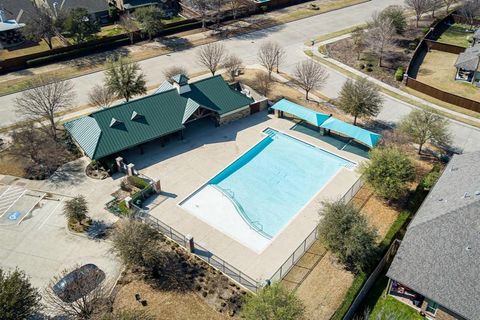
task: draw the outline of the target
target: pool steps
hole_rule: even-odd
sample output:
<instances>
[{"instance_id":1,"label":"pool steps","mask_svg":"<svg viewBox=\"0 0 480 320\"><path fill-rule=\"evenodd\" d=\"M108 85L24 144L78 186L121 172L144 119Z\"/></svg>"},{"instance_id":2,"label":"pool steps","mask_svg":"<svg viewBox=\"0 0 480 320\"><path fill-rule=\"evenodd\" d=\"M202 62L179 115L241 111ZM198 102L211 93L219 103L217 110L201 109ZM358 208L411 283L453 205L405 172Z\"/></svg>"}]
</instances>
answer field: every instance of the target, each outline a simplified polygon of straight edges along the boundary
<instances>
[{"instance_id":1,"label":"pool steps","mask_svg":"<svg viewBox=\"0 0 480 320\"><path fill-rule=\"evenodd\" d=\"M236 201L234 192L232 190L220 187L220 186L213 184L211 184L211 186L218 190L223 195L228 198L235 207L242 218L251 228L260 234L264 237L271 240L273 237L267 233L263 231L263 225L258 221L252 221L248 216L242 206Z\"/></svg>"}]
</instances>

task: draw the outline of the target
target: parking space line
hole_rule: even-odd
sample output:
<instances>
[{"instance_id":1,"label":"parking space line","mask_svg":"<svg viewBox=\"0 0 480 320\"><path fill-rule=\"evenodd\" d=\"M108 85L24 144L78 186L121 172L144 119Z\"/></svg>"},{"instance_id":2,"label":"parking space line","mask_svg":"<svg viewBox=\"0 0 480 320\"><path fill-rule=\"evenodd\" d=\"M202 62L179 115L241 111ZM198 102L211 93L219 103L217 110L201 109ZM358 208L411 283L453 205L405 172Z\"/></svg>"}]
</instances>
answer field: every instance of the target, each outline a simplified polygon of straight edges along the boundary
<instances>
[{"instance_id":1,"label":"parking space line","mask_svg":"<svg viewBox=\"0 0 480 320\"><path fill-rule=\"evenodd\" d=\"M25 214L20 220L17 225L19 225L29 214L37 205L46 195L46 193L44 193L39 199Z\"/></svg>"},{"instance_id":2,"label":"parking space line","mask_svg":"<svg viewBox=\"0 0 480 320\"><path fill-rule=\"evenodd\" d=\"M62 197L57 205L51 213L46 217L42 223L37 229L38 230L39 230L45 225L47 221L51 216L51 214L52 216L54 212L55 213L58 208L62 203L64 199L64 197Z\"/></svg>"},{"instance_id":3,"label":"parking space line","mask_svg":"<svg viewBox=\"0 0 480 320\"><path fill-rule=\"evenodd\" d=\"M27 190L25 190L19 195L21 196L18 196L16 200L11 203L9 207L0 215L0 218L4 216L2 215L5 215L12 206L25 194Z\"/></svg>"}]
</instances>

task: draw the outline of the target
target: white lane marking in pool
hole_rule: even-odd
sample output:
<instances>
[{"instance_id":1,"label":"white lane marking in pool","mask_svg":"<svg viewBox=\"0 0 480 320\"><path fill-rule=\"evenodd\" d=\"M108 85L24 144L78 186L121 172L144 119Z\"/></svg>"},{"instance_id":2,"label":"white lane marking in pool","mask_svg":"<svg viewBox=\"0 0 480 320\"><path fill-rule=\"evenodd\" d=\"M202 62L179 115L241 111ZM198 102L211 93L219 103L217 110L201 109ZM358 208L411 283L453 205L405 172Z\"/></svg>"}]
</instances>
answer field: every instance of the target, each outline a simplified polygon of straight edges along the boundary
<instances>
[{"instance_id":1,"label":"white lane marking in pool","mask_svg":"<svg viewBox=\"0 0 480 320\"><path fill-rule=\"evenodd\" d=\"M12 206L25 194L27 190L24 190L10 205L0 216L0 217L4 217L2 216L5 215Z\"/></svg>"},{"instance_id":2,"label":"white lane marking in pool","mask_svg":"<svg viewBox=\"0 0 480 320\"><path fill-rule=\"evenodd\" d=\"M45 225L48 220L58 208L62 203L64 199L64 197L62 197L58 204L50 214L46 217L42 223L38 228L39 231L44 225Z\"/></svg>"}]
</instances>

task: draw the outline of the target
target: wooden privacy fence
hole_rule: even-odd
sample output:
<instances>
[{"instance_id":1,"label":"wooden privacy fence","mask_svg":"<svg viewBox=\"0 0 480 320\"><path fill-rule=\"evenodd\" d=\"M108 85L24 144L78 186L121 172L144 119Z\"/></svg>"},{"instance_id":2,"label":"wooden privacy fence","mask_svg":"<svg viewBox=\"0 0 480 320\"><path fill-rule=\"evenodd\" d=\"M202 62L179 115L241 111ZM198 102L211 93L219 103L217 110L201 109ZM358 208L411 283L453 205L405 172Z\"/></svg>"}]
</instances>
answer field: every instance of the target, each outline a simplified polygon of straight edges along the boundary
<instances>
[{"instance_id":1,"label":"wooden privacy fence","mask_svg":"<svg viewBox=\"0 0 480 320\"><path fill-rule=\"evenodd\" d=\"M459 54L465 51L464 47L443 43L435 41L452 22L461 22L461 16L453 14L436 23L420 42L415 51L410 61L406 71L405 84L408 87L425 94L445 102L470 110L477 112L480 112L480 102L463 97L434 87L419 81L416 78L421 65L423 62L425 57L430 50L436 50L455 54Z\"/></svg>"},{"instance_id":2,"label":"wooden privacy fence","mask_svg":"<svg viewBox=\"0 0 480 320\"><path fill-rule=\"evenodd\" d=\"M389 263L395 255L401 242L400 240L396 239L390 246L388 250L372 273L367 280L353 302L343 319L344 320L351 320L364 300L366 296L384 269L387 263Z\"/></svg>"},{"instance_id":3,"label":"wooden privacy fence","mask_svg":"<svg viewBox=\"0 0 480 320\"><path fill-rule=\"evenodd\" d=\"M444 52L446 52L454 54L459 54L464 52L466 48L458 46L439 42L431 40L425 39L424 41L429 51L432 50L436 50Z\"/></svg>"},{"instance_id":4,"label":"wooden privacy fence","mask_svg":"<svg viewBox=\"0 0 480 320\"><path fill-rule=\"evenodd\" d=\"M409 77L407 77L406 82L406 86L411 88L415 90L426 94L435 98L446 102L452 104L477 112L480 112L480 102L472 100L441 90Z\"/></svg>"}]
</instances>

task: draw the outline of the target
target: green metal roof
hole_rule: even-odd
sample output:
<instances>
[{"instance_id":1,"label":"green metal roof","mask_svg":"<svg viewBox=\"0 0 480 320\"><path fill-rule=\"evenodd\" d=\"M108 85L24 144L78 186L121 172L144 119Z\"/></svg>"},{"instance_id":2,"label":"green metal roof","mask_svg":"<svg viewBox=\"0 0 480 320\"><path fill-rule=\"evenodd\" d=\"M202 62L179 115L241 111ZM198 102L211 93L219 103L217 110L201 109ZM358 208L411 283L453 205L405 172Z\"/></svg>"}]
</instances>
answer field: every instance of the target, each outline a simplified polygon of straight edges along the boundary
<instances>
[{"instance_id":1,"label":"green metal roof","mask_svg":"<svg viewBox=\"0 0 480 320\"><path fill-rule=\"evenodd\" d=\"M109 108L97 111L87 116L65 123L65 127L78 144L91 159L98 159L155 139L184 128L184 124L193 113L200 107L210 109L221 115L251 104L253 100L230 88L221 76L215 76L190 84L191 91L181 95L174 89L163 91Z\"/></svg>"},{"instance_id":2,"label":"green metal roof","mask_svg":"<svg viewBox=\"0 0 480 320\"><path fill-rule=\"evenodd\" d=\"M182 94L182 96L192 99L204 107L216 112L221 115L234 111L242 107L247 106L254 102L254 100L237 91L232 89L224 80L220 74L209 78L192 83L190 86L191 91Z\"/></svg>"}]
</instances>

